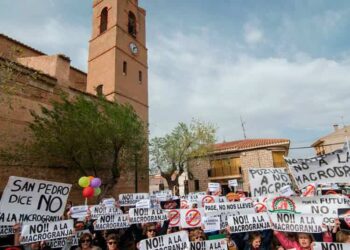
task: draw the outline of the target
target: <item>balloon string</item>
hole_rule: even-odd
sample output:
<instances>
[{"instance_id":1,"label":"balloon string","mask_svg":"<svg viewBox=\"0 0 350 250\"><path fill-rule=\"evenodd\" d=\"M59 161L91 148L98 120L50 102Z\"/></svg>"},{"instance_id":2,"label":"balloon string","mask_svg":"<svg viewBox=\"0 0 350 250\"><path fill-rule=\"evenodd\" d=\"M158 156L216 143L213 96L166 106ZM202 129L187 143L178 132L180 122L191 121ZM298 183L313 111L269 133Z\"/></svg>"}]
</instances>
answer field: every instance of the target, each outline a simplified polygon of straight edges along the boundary
<instances>
[{"instance_id":1,"label":"balloon string","mask_svg":"<svg viewBox=\"0 0 350 250\"><path fill-rule=\"evenodd\" d=\"M85 205L87 205L87 198L85 198Z\"/></svg>"}]
</instances>

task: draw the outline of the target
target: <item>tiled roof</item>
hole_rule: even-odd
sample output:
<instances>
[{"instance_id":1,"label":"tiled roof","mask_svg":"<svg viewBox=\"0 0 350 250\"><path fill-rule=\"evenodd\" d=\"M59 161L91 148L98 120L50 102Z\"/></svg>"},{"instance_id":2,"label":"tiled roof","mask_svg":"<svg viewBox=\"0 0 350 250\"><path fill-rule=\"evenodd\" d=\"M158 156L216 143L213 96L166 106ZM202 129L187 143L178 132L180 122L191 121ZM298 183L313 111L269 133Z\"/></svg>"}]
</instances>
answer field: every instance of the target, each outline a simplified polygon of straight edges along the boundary
<instances>
[{"instance_id":1,"label":"tiled roof","mask_svg":"<svg viewBox=\"0 0 350 250\"><path fill-rule=\"evenodd\" d=\"M246 140L241 140L229 142L219 143L214 145L214 149L213 152L220 152L225 151L229 152L234 151L239 151L251 149L258 148L273 146L285 145L289 145L290 141L287 139L244 139Z\"/></svg>"}]
</instances>

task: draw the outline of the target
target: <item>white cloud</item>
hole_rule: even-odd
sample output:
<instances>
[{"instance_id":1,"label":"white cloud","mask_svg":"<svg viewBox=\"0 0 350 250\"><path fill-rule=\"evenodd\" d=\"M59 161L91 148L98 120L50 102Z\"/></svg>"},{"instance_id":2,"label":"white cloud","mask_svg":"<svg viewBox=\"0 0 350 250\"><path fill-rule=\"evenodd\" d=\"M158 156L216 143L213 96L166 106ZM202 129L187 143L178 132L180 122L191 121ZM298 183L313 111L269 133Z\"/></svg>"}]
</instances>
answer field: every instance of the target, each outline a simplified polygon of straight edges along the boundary
<instances>
[{"instance_id":1,"label":"white cloud","mask_svg":"<svg viewBox=\"0 0 350 250\"><path fill-rule=\"evenodd\" d=\"M350 64L348 60L336 61L324 58L312 58L301 52L296 60L292 61L282 57L260 58L246 55L242 55L237 59L228 55L224 57L207 49L211 44L210 40L202 38L200 34L189 38L178 34L174 37L163 37L155 41L150 47L150 114L151 136L161 135L169 131L180 121L188 121L193 117L200 118L214 123L219 126L218 139L234 140L242 138L242 131L239 118L241 114L246 122L247 135L251 138L258 137L290 138L294 143L307 142L309 146L317 137L323 135L318 133L338 120L341 114L346 114L350 101L347 97L349 93ZM179 46L182 44L196 44L198 49L194 50L189 46ZM153 55L153 50L157 54L156 61ZM235 54L234 50L225 50Z\"/></svg>"},{"instance_id":2,"label":"white cloud","mask_svg":"<svg viewBox=\"0 0 350 250\"><path fill-rule=\"evenodd\" d=\"M264 35L262 30L260 29L255 25L251 23L246 23L244 26L244 36L245 42L251 45L254 45L262 42L264 38Z\"/></svg>"}]
</instances>

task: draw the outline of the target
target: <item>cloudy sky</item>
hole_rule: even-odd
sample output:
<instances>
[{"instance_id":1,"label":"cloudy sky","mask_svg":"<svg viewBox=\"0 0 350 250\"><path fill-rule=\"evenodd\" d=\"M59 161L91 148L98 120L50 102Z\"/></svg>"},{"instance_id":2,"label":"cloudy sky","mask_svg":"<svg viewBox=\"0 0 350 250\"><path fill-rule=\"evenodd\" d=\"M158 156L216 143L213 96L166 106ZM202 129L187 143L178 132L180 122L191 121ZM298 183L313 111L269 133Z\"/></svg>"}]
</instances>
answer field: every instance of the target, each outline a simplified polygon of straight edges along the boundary
<instances>
[{"instance_id":1,"label":"cloudy sky","mask_svg":"<svg viewBox=\"0 0 350 250\"><path fill-rule=\"evenodd\" d=\"M332 124L342 124L341 115L347 125L350 120L350 94L350 1L346 0L331 1L323 0L286 1L274 0L259 1L247 0L139 0L140 4L147 12L147 46L149 50L149 77L150 123L151 136L160 136L168 132L180 121L189 122L193 117L214 123L218 127L217 142L243 139L240 117L245 121L247 138L289 138L292 142L292 147L309 146L318 138L332 132ZM0 0L0 31L48 54L63 53L70 57L74 66L86 70L88 45L92 13L90 0ZM290 151L292 156L309 156L313 150L295 150Z\"/></svg>"}]
</instances>

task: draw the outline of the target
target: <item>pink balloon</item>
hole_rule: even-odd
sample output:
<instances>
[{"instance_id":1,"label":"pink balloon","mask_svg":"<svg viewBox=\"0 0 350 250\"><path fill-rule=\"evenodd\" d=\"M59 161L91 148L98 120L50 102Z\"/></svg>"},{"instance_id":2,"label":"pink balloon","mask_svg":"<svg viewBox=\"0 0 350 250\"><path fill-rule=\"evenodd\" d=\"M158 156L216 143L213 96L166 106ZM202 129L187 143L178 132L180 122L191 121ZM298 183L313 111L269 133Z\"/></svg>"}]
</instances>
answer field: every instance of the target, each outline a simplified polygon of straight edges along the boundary
<instances>
[{"instance_id":1,"label":"pink balloon","mask_svg":"<svg viewBox=\"0 0 350 250\"><path fill-rule=\"evenodd\" d=\"M101 179L96 177L97 178L93 178L90 182L90 187L95 188L100 187L101 183Z\"/></svg>"}]
</instances>

